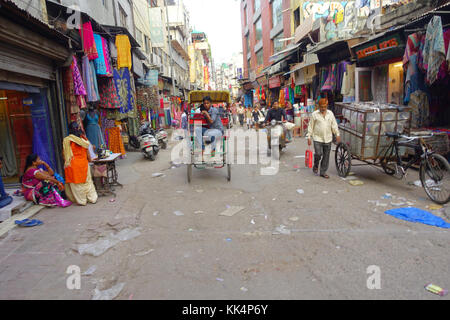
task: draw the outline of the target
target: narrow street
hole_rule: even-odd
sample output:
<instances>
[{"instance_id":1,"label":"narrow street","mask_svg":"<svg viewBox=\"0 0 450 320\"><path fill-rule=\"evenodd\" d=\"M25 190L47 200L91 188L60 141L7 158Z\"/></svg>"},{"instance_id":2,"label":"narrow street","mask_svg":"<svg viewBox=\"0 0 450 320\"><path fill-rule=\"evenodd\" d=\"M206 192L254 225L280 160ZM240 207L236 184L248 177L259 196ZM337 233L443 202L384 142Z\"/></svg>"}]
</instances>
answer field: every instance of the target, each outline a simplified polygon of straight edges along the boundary
<instances>
[{"instance_id":1,"label":"narrow street","mask_svg":"<svg viewBox=\"0 0 450 320\"><path fill-rule=\"evenodd\" d=\"M97 204L84 207L74 205L66 209L44 209L34 217L45 222L42 226L31 228L14 228L0 240L0 299L92 299L95 289L108 289L120 283L125 284L116 299L124 300L155 299L397 299L450 299L431 294L423 288L431 282L445 288L450 288L448 273L450 262L448 246L450 235L448 230L399 220L383 213L402 197L414 202L415 207L425 209L431 204L422 188L406 183L418 180L417 172L410 170L406 179L399 181L372 167L358 167L351 170L365 185L355 187L337 176L332 151L329 181L316 176L304 165L305 139L296 138L282 155L279 173L273 176L260 176L259 165L233 165L231 182L227 182L225 169L194 170L192 184L187 183L186 166L172 167L170 149L161 151L155 162L147 161L139 152L129 152L126 159L119 161L119 180L125 187L116 189L117 197L113 203L110 197L101 197ZM80 245L91 243L127 229L141 233L129 240L120 241L100 256L81 255L78 250ZM68 290L66 283L70 274L65 272L72 265L79 266L82 273L95 270L91 275L82 275L80 290ZM368 289L368 266L379 266L381 273L381 289ZM219 215L230 206L240 206L244 209L232 216ZM444 211L432 211L447 220ZM392 199L381 199L387 192L393 195ZM157 178L154 173L164 173Z\"/></svg>"}]
</instances>

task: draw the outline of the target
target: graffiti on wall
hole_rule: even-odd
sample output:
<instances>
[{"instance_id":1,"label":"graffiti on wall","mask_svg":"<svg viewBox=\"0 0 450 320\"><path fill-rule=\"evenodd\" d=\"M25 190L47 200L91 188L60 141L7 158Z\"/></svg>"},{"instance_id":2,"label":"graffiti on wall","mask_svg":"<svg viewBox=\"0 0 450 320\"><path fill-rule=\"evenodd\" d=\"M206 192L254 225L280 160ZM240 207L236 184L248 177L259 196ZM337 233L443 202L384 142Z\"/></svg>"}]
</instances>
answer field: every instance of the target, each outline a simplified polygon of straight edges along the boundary
<instances>
[{"instance_id":1,"label":"graffiti on wall","mask_svg":"<svg viewBox=\"0 0 450 320\"><path fill-rule=\"evenodd\" d=\"M344 38L353 34L367 27L371 29L376 25L380 14L380 0L358 0L356 1L308 1L304 2L302 7L303 11L303 19L309 18L312 14L314 16L313 20L320 19L325 20L325 36L326 40L330 40L338 38Z\"/></svg>"}]
</instances>

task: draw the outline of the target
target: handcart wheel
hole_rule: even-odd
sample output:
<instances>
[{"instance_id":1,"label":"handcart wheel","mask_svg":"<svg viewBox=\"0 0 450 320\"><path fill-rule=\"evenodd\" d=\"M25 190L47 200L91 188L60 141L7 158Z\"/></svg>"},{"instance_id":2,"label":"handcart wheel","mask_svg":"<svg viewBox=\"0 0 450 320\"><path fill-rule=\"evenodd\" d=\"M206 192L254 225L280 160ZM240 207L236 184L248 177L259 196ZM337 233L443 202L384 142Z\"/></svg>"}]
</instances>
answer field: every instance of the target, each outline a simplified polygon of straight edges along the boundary
<instances>
[{"instance_id":1,"label":"handcart wheel","mask_svg":"<svg viewBox=\"0 0 450 320\"><path fill-rule=\"evenodd\" d=\"M350 173L351 167L351 153L348 147L345 143L339 143L336 149L335 156L335 158L336 168L340 177L348 177L346 176Z\"/></svg>"},{"instance_id":2,"label":"handcart wheel","mask_svg":"<svg viewBox=\"0 0 450 320\"><path fill-rule=\"evenodd\" d=\"M190 183L192 178L192 164L188 164L187 167L187 175L188 183Z\"/></svg>"},{"instance_id":3,"label":"handcart wheel","mask_svg":"<svg viewBox=\"0 0 450 320\"><path fill-rule=\"evenodd\" d=\"M227 167L227 174L228 172L227 179L229 181L231 181L231 164L228 164Z\"/></svg>"}]
</instances>

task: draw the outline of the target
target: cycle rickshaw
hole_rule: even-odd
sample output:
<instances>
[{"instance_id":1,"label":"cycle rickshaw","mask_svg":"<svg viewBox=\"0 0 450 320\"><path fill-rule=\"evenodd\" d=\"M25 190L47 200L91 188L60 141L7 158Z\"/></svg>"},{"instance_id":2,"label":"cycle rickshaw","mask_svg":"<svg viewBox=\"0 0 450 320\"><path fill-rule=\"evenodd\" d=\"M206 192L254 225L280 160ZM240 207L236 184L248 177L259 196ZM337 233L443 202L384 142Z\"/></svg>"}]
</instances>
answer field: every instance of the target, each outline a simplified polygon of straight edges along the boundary
<instances>
[{"instance_id":1,"label":"cycle rickshaw","mask_svg":"<svg viewBox=\"0 0 450 320\"><path fill-rule=\"evenodd\" d=\"M201 113L191 113L189 116L188 140L190 143L190 160L187 166L187 174L188 182L190 183L192 179L192 168L194 167L198 169L210 168L214 168L218 169L227 167L227 180L231 181L231 165L228 160L228 148L230 123L229 118L226 113L220 115L224 129L224 133L217 145L219 149L221 144L221 150L216 152L214 157L206 161L205 159L198 159L195 153L197 148L194 133L194 126L208 127L208 123ZM211 97L213 105L221 103L231 103L230 94L228 91L191 91L189 94L189 103L192 107L196 104L200 104L203 102L203 98L207 96ZM207 137L202 137L204 143L208 143Z\"/></svg>"}]
</instances>

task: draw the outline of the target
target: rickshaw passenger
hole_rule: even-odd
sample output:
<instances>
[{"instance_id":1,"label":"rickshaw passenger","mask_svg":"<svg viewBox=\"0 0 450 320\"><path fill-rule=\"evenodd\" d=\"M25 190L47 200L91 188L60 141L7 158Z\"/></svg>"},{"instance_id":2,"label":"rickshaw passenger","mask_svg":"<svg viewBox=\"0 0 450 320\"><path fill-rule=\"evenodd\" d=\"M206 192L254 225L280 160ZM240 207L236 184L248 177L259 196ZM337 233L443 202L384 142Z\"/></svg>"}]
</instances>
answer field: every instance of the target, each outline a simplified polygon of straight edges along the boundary
<instances>
[{"instance_id":1,"label":"rickshaw passenger","mask_svg":"<svg viewBox=\"0 0 450 320\"><path fill-rule=\"evenodd\" d=\"M212 146L211 157L215 156L216 145L217 141L223 134L224 130L221 118L218 109L213 107L211 103L212 101L211 97L207 96L203 98L203 107L201 112L204 116L209 125L209 128L201 127L196 127L195 132L196 146L202 146L202 157L205 149L205 145L203 143L203 136L207 136L210 137L211 145Z\"/></svg>"}]
</instances>

